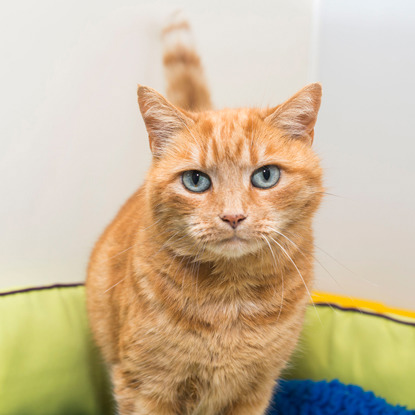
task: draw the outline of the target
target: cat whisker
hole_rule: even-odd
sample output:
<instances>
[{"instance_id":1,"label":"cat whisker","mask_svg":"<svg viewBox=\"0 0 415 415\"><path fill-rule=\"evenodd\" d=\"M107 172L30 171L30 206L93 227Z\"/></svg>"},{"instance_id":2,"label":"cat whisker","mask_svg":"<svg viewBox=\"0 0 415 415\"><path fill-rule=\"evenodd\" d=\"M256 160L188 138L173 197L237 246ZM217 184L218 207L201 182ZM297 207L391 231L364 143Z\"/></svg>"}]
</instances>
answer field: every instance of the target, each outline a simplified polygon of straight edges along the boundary
<instances>
[{"instance_id":1,"label":"cat whisker","mask_svg":"<svg viewBox=\"0 0 415 415\"><path fill-rule=\"evenodd\" d=\"M112 256L111 256L104 261L99 262L103 264L105 263L128 251L138 245L139 244L134 244L125 249ZM161 219L160 219L155 222L154 222L149 226L145 228L140 228L139 231L143 231L149 229L161 221Z\"/></svg>"},{"instance_id":2,"label":"cat whisker","mask_svg":"<svg viewBox=\"0 0 415 415\"><path fill-rule=\"evenodd\" d=\"M135 244L134 244L129 247L125 249L110 257L104 261L102 262L104 263L109 261L117 257L130 250L137 245Z\"/></svg>"},{"instance_id":3,"label":"cat whisker","mask_svg":"<svg viewBox=\"0 0 415 415\"><path fill-rule=\"evenodd\" d=\"M280 235L286 239L293 244L293 245L307 261L311 264L313 264L312 263L305 253L300 249L298 245L285 235L277 230L269 226L268 225L268 229ZM338 281L335 278L332 274L319 260L314 254L309 252L309 253L312 257L326 272L329 275L339 288L342 288Z\"/></svg>"},{"instance_id":4,"label":"cat whisker","mask_svg":"<svg viewBox=\"0 0 415 415\"><path fill-rule=\"evenodd\" d=\"M282 311L284 300L284 273L281 273L281 304L279 312L277 319L277 322L279 319Z\"/></svg>"},{"instance_id":5,"label":"cat whisker","mask_svg":"<svg viewBox=\"0 0 415 415\"><path fill-rule=\"evenodd\" d=\"M124 281L126 277L124 277L112 286L106 290L105 289L104 294L113 289L114 288L123 281Z\"/></svg>"},{"instance_id":6,"label":"cat whisker","mask_svg":"<svg viewBox=\"0 0 415 415\"><path fill-rule=\"evenodd\" d=\"M349 200L351 200L347 197L343 196L328 192L324 191L313 191L307 194L311 195L320 194L327 196L330 196L339 198Z\"/></svg>"},{"instance_id":7,"label":"cat whisker","mask_svg":"<svg viewBox=\"0 0 415 415\"><path fill-rule=\"evenodd\" d=\"M322 322L319 315L316 307L312 298L311 294L303 277L300 271L295 263L291 257L282 245L278 243L275 239L268 235L271 240L278 245L288 258L292 264L293 264L305 287L311 302L312 303L317 316L321 324L322 324Z\"/></svg>"},{"instance_id":8,"label":"cat whisker","mask_svg":"<svg viewBox=\"0 0 415 415\"><path fill-rule=\"evenodd\" d=\"M371 281L364 277L359 276L349 268L347 267L330 254L315 244L314 245L315 247L324 253L339 265L341 266L349 272L354 276L364 280L372 285L377 287L379 285ZM314 254L310 253L313 258L323 269L331 278L338 287L343 291L343 286L339 282L334 276L323 264ZM279 234L284 237L292 243L306 259L310 262L307 258L303 251L290 239L285 235L279 232L275 229L269 226L268 225L268 229L269 229ZM346 296L349 300L353 302L353 298Z\"/></svg>"},{"instance_id":9,"label":"cat whisker","mask_svg":"<svg viewBox=\"0 0 415 415\"><path fill-rule=\"evenodd\" d=\"M193 264L192 265L192 269L191 271L192 275L195 274L195 269L197 265L196 280L195 284L196 288L195 296L196 300L196 303L199 304L198 287L198 282L200 266L199 256L203 249L204 252L204 250L205 244L202 244L194 258Z\"/></svg>"},{"instance_id":10,"label":"cat whisker","mask_svg":"<svg viewBox=\"0 0 415 415\"><path fill-rule=\"evenodd\" d=\"M345 197L340 195L332 194L334 193L324 192L317 192L315 193L320 193L328 196L339 197L337 198L348 199Z\"/></svg>"},{"instance_id":11,"label":"cat whisker","mask_svg":"<svg viewBox=\"0 0 415 415\"><path fill-rule=\"evenodd\" d=\"M166 272L167 275L170 276L170 272L171 268L173 265L175 261L175 259L180 255L176 253L177 254L174 254L171 260L171 262Z\"/></svg>"},{"instance_id":12,"label":"cat whisker","mask_svg":"<svg viewBox=\"0 0 415 415\"><path fill-rule=\"evenodd\" d=\"M270 250L272 257L273 257L274 265L275 270L277 271L277 263L276 258L272 249L271 245L267 239L265 235L260 235L267 244ZM281 273L282 277L282 283L281 287L282 287L281 295L281 299L279 313L277 319L277 321L280 317L282 311L284 295L284 285L283 276ZM274 297L276 294L276 288L274 284Z\"/></svg>"},{"instance_id":13,"label":"cat whisker","mask_svg":"<svg viewBox=\"0 0 415 415\"><path fill-rule=\"evenodd\" d=\"M159 219L158 220L154 222L150 225L144 228L140 228L139 231L144 231L148 229L149 229L157 224L161 221L161 218Z\"/></svg>"},{"instance_id":14,"label":"cat whisker","mask_svg":"<svg viewBox=\"0 0 415 415\"><path fill-rule=\"evenodd\" d=\"M300 249L296 243L295 243L289 238L285 235L274 228L270 226L267 226L268 229L276 233L285 238L290 242L298 249L300 250Z\"/></svg>"},{"instance_id":15,"label":"cat whisker","mask_svg":"<svg viewBox=\"0 0 415 415\"><path fill-rule=\"evenodd\" d=\"M317 257L311 253L310 254L313 258L327 273L332 279L337 286L341 289L343 289L342 285L337 280L329 270L325 267L321 261L319 261ZM298 250L308 261L310 264L311 262L300 248L293 241L283 234L271 227L267 227L271 230L279 234L284 237L292 243ZM328 253L326 252L321 248L314 244L315 247L319 249L331 258L336 262L354 275L356 275L355 273L339 262L333 257ZM354 302L353 298L348 296L345 296L352 302ZM366 280L370 283L372 281ZM329 307L332 308L330 304L329 303Z\"/></svg>"},{"instance_id":16,"label":"cat whisker","mask_svg":"<svg viewBox=\"0 0 415 415\"><path fill-rule=\"evenodd\" d=\"M343 264L339 261L333 256L322 248L316 245L314 245L314 246L330 258L340 266L346 270L352 275L360 280L361 279L365 280L368 283L375 287L379 287L379 284L375 283L375 282L370 280L363 276L358 275L358 274Z\"/></svg>"},{"instance_id":17,"label":"cat whisker","mask_svg":"<svg viewBox=\"0 0 415 415\"><path fill-rule=\"evenodd\" d=\"M158 253L164 248L168 241L169 241L180 231L178 231L170 237L161 247L157 252L150 257L149 256L149 260L151 258ZM131 249L136 246L138 246L138 244L133 244L128 248L115 255L114 256L109 258L106 262L111 259ZM103 292L105 293L111 290L112 289L124 280L127 277L125 277L123 278L115 284Z\"/></svg>"},{"instance_id":18,"label":"cat whisker","mask_svg":"<svg viewBox=\"0 0 415 415\"><path fill-rule=\"evenodd\" d=\"M153 258L155 256L163 250L168 244L180 231L181 230L178 230L166 240L156 252L147 259L149 259ZM184 238L184 236L183 235L182 237L177 240L180 240Z\"/></svg>"},{"instance_id":19,"label":"cat whisker","mask_svg":"<svg viewBox=\"0 0 415 415\"><path fill-rule=\"evenodd\" d=\"M326 251L322 248L315 244L314 243L314 247L318 249L330 258L340 266L346 270L355 277L360 278L358 280L363 279L367 282L373 286L378 287L379 285L363 276L359 276L353 271L345 265L339 261L332 255ZM313 258L326 272L329 275L339 288L343 289L343 288L336 279L333 275L323 264L314 254L310 253ZM300 252L305 257L306 257L303 251L301 251L297 244L295 244L292 240L282 233L272 227L267 226L268 229L282 236L292 243Z\"/></svg>"}]
</instances>

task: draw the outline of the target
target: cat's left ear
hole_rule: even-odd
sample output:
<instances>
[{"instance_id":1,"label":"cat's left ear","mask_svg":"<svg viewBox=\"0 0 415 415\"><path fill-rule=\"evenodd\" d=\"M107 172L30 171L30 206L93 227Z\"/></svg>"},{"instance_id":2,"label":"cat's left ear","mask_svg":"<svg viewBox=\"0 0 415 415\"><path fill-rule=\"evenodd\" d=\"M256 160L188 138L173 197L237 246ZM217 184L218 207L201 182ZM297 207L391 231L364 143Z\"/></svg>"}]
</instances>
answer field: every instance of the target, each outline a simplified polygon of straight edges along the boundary
<instances>
[{"instance_id":1,"label":"cat's left ear","mask_svg":"<svg viewBox=\"0 0 415 415\"><path fill-rule=\"evenodd\" d=\"M314 83L306 86L285 102L273 110L264 120L284 132L288 136L297 139L305 140L311 145L313 141L314 133L314 128L321 102L322 88L320 83Z\"/></svg>"},{"instance_id":2,"label":"cat's left ear","mask_svg":"<svg viewBox=\"0 0 415 415\"><path fill-rule=\"evenodd\" d=\"M174 137L182 130L189 127L195 122L184 111L180 110L170 103L160 94L151 88L143 86L139 86L137 91L140 110L149 136L150 145L153 156L157 158L161 156L165 149L174 142Z\"/></svg>"}]
</instances>

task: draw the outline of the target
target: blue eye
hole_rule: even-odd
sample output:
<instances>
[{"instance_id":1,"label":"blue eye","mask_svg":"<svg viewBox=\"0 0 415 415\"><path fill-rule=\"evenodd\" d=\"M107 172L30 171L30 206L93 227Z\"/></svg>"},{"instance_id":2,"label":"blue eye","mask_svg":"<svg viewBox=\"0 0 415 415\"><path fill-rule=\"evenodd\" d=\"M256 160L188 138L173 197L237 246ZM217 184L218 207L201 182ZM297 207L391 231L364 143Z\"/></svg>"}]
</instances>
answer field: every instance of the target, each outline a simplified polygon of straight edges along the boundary
<instances>
[{"instance_id":1,"label":"blue eye","mask_svg":"<svg viewBox=\"0 0 415 415\"><path fill-rule=\"evenodd\" d=\"M182 182L185 187L189 190L193 192L201 193L209 189L211 185L211 181L208 175L200 171L196 170L191 170L183 173L182 178Z\"/></svg>"},{"instance_id":2,"label":"blue eye","mask_svg":"<svg viewBox=\"0 0 415 415\"><path fill-rule=\"evenodd\" d=\"M251 182L253 186L258 188L267 189L272 187L276 185L280 177L280 171L278 167L273 165L269 165L258 168L260 169L255 170L251 177Z\"/></svg>"}]
</instances>

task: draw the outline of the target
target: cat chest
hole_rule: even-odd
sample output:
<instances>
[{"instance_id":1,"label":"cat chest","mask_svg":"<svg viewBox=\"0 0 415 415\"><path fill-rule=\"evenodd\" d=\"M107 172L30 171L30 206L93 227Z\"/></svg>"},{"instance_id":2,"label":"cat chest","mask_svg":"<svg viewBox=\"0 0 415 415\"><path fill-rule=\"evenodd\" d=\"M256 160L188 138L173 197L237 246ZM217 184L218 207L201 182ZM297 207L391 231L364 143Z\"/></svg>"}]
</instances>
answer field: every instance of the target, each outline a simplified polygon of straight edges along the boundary
<instances>
[{"instance_id":1,"label":"cat chest","mask_svg":"<svg viewBox=\"0 0 415 415\"><path fill-rule=\"evenodd\" d=\"M144 358L148 358L167 363L174 362L174 366L180 373L198 371L202 374L212 379L217 375L220 382L220 374L223 369L231 374L236 366L244 370L251 365L256 365L265 359L269 359L279 344L284 324L255 324L255 320L244 321L243 315L238 319L223 318L219 319L213 324L208 321L179 321L171 319L167 314L164 318L158 317L157 322L153 321L150 326L144 325L136 334L135 342Z\"/></svg>"},{"instance_id":2,"label":"cat chest","mask_svg":"<svg viewBox=\"0 0 415 415\"><path fill-rule=\"evenodd\" d=\"M175 338L168 335L164 340L164 347L159 349L159 353L151 355L159 365L163 361L167 364L161 369L164 385L158 384L155 388L166 389L168 384L170 390L175 391L178 401L185 403L190 408L194 406L204 410L200 414L208 414L209 403L214 401L224 407L228 404L229 399L235 398L240 395L242 390L246 390L253 381L257 381L275 367L277 354L275 348L276 342L264 335L260 336L256 333L224 327L223 330L218 330L214 332L192 332L182 333ZM154 378L154 382L159 382L160 372Z\"/></svg>"},{"instance_id":3,"label":"cat chest","mask_svg":"<svg viewBox=\"0 0 415 415\"><path fill-rule=\"evenodd\" d=\"M251 385L252 379L259 380L262 376L276 373L279 351L284 349L281 332L284 324L255 325L253 322L227 318L217 320L217 324L186 324L182 321L174 320L166 314L158 314L157 319L148 320L142 316L136 323L135 330L129 333L130 337L126 343L124 358L128 363L128 370L135 373L138 379L147 379L143 386L148 393L170 396L174 395L178 401L200 408L204 408L201 414L208 415L210 410L204 405L213 401L221 403L226 406L229 398L235 397ZM185 411L182 413L194 413Z\"/></svg>"}]
</instances>

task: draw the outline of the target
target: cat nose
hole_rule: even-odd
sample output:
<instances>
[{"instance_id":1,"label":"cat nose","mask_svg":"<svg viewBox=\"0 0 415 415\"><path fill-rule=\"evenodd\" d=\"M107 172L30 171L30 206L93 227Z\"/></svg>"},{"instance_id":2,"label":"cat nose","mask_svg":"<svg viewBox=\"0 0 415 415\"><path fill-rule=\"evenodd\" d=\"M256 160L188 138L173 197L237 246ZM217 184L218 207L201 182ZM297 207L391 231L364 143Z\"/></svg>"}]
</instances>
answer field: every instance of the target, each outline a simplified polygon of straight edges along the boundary
<instances>
[{"instance_id":1,"label":"cat nose","mask_svg":"<svg viewBox=\"0 0 415 415\"><path fill-rule=\"evenodd\" d=\"M231 215L225 214L227 215L221 215L220 217L223 221L228 223L233 229L237 229L236 228L242 221L246 219L246 216L242 214Z\"/></svg>"}]
</instances>

